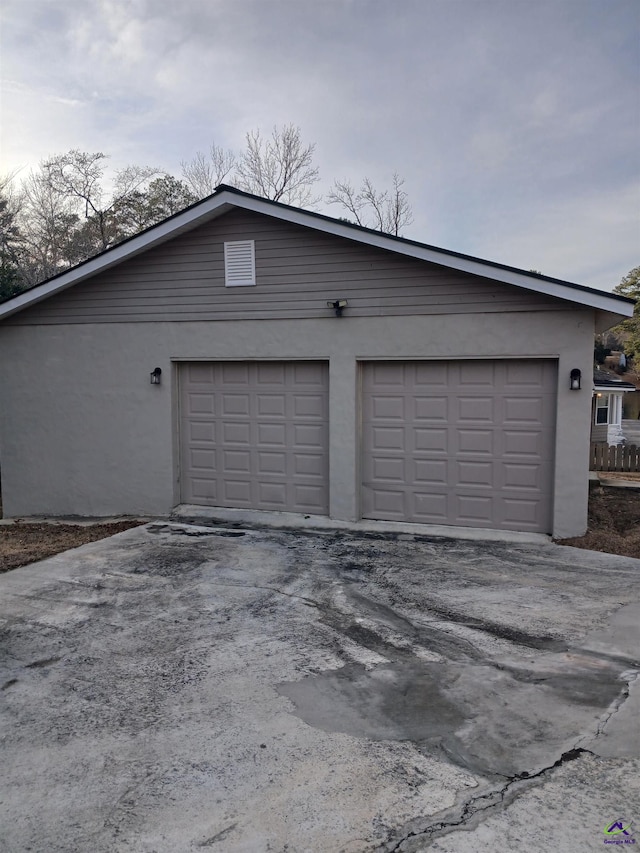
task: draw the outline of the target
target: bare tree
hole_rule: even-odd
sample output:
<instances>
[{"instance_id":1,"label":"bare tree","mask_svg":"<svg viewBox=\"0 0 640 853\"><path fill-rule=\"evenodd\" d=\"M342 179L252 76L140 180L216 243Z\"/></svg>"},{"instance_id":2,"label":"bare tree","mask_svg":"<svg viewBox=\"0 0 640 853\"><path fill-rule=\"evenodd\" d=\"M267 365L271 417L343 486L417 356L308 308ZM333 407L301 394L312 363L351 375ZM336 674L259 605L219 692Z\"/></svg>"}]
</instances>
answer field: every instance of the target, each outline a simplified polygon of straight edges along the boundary
<instances>
[{"instance_id":1,"label":"bare tree","mask_svg":"<svg viewBox=\"0 0 640 853\"><path fill-rule=\"evenodd\" d=\"M130 195L148 182L159 171L153 168L136 166L127 166L116 173L113 192L107 197L102 184L107 156L100 152L90 154L76 150L72 150L66 153L52 158L41 165L44 178L54 193L67 200L81 218L92 224L97 236L99 251L108 248L117 238L113 228L113 209Z\"/></svg>"},{"instance_id":2,"label":"bare tree","mask_svg":"<svg viewBox=\"0 0 640 853\"><path fill-rule=\"evenodd\" d=\"M274 126L270 137L264 139L259 129L246 133L246 150L238 154L212 143L208 156L200 152L189 162L182 162L184 181L149 167L129 166L116 172L109 185L105 179L108 156L101 152L87 153L75 149L48 159L25 179L17 193L11 180L0 181L0 273L8 287L36 283L54 275L175 213L210 193L223 181L274 201L308 207L319 201L311 195L320 175L313 161L315 145L303 143L300 129L292 124L278 128ZM396 235L413 220L403 180L395 173L391 190L378 191L367 177L357 190L347 181L336 181L327 199L329 204L339 204L357 224Z\"/></svg>"},{"instance_id":3,"label":"bare tree","mask_svg":"<svg viewBox=\"0 0 640 853\"><path fill-rule=\"evenodd\" d=\"M34 284L59 272L73 263L77 253L71 249L74 234L79 224L79 218L68 198L56 192L41 170L40 172L31 172L22 184L19 222L25 253L24 275L28 284Z\"/></svg>"},{"instance_id":4,"label":"bare tree","mask_svg":"<svg viewBox=\"0 0 640 853\"><path fill-rule=\"evenodd\" d=\"M246 134L247 147L239 160L234 176L236 184L241 189L272 200L303 207L313 206L319 199L312 196L312 187L319 179L319 170L313 163L315 144L303 145L300 128L290 124L279 128L274 126L271 137L267 139L263 138L259 129Z\"/></svg>"},{"instance_id":5,"label":"bare tree","mask_svg":"<svg viewBox=\"0 0 640 853\"><path fill-rule=\"evenodd\" d=\"M157 170L147 167L129 166L115 173L110 191L105 189L106 154L73 150L42 162L39 169L31 172L21 184L18 220L21 242L20 262L23 280L30 285L52 276L112 245L135 231L119 218L118 214L128 201L139 196Z\"/></svg>"},{"instance_id":6,"label":"bare tree","mask_svg":"<svg viewBox=\"0 0 640 853\"><path fill-rule=\"evenodd\" d=\"M299 206L313 206L319 199L312 196L312 187L319 180L318 169L313 162L315 144L305 145L302 140L300 128L291 124L280 127L274 126L270 138L263 137L259 128L246 133L246 149L239 153L218 146L213 142L207 155L198 151L192 160L181 162L182 176L197 197L202 198L212 193L219 184L225 183L243 190L269 199Z\"/></svg>"},{"instance_id":7,"label":"bare tree","mask_svg":"<svg viewBox=\"0 0 640 853\"><path fill-rule=\"evenodd\" d=\"M224 182L235 169L237 161L237 155L230 149L226 150L212 142L208 156L198 151L191 161L181 161L182 175L191 190L197 198L201 199L213 193L216 187Z\"/></svg>"},{"instance_id":8,"label":"bare tree","mask_svg":"<svg viewBox=\"0 0 640 853\"><path fill-rule=\"evenodd\" d=\"M358 225L374 229L400 237L402 229L413 222L413 215L404 186L405 181L394 172L391 190L380 191L375 188L369 178L365 177L358 190L348 181L335 181L331 190L326 199L329 204L339 204L355 221Z\"/></svg>"}]
</instances>

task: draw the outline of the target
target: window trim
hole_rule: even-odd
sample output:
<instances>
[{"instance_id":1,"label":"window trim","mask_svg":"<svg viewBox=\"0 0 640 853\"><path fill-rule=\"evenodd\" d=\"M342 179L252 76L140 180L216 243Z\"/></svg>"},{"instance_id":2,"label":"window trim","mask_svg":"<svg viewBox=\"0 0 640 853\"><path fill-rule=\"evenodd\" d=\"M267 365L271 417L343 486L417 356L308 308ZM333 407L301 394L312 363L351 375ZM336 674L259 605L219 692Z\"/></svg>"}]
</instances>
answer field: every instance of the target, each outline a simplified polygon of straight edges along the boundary
<instances>
[{"instance_id":1,"label":"window trim","mask_svg":"<svg viewBox=\"0 0 640 853\"><path fill-rule=\"evenodd\" d=\"M609 425L610 421L611 402L610 397L611 395L601 392L597 392L595 396L594 419L594 425L599 426L604 426ZM606 411L606 419L602 421L598 419L598 415L599 411ZM600 404L598 403L604 401Z\"/></svg>"}]
</instances>

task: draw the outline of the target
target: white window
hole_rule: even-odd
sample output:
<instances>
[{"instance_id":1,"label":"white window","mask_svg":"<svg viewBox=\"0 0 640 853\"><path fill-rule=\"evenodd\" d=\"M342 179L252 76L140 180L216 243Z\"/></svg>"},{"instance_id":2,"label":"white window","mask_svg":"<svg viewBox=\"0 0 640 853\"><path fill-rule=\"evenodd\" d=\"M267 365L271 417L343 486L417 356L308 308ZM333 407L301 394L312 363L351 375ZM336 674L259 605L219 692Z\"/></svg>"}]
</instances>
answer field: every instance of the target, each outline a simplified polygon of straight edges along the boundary
<instances>
[{"instance_id":1,"label":"white window","mask_svg":"<svg viewBox=\"0 0 640 853\"><path fill-rule=\"evenodd\" d=\"M253 240L224 242L225 275L225 287L240 286L251 286L256 284L255 267L255 248Z\"/></svg>"},{"instance_id":2,"label":"white window","mask_svg":"<svg viewBox=\"0 0 640 853\"><path fill-rule=\"evenodd\" d=\"M595 416L595 424L609 424L609 395L598 392L596 395Z\"/></svg>"}]
</instances>

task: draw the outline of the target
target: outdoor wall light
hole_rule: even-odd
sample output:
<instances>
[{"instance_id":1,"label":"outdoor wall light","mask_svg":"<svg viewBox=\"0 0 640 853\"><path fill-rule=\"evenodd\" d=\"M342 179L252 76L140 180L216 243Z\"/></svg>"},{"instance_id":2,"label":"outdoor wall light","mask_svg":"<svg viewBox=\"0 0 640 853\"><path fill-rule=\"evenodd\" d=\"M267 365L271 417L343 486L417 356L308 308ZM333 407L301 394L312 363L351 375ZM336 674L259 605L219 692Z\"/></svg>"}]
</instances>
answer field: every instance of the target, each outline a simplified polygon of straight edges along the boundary
<instances>
[{"instance_id":1,"label":"outdoor wall light","mask_svg":"<svg viewBox=\"0 0 640 853\"><path fill-rule=\"evenodd\" d=\"M341 317L344 308L347 307L348 303L346 299L341 299L333 301L328 301L327 306L334 309L336 317Z\"/></svg>"},{"instance_id":2,"label":"outdoor wall light","mask_svg":"<svg viewBox=\"0 0 640 853\"><path fill-rule=\"evenodd\" d=\"M580 369L575 368L570 371L570 390L581 390L581 373Z\"/></svg>"},{"instance_id":3,"label":"outdoor wall light","mask_svg":"<svg viewBox=\"0 0 640 853\"><path fill-rule=\"evenodd\" d=\"M150 383L158 385L161 383L161 377L162 371L160 367L156 367L150 374Z\"/></svg>"}]
</instances>

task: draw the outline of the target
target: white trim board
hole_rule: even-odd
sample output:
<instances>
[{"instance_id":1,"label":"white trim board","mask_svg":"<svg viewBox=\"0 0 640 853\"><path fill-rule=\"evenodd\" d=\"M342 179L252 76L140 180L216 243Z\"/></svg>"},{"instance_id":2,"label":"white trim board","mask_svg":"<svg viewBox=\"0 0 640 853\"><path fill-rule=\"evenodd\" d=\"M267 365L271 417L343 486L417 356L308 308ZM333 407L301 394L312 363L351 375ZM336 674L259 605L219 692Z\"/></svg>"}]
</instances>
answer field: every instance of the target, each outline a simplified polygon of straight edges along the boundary
<instances>
[{"instance_id":1,"label":"white trim board","mask_svg":"<svg viewBox=\"0 0 640 853\"><path fill-rule=\"evenodd\" d=\"M258 197L221 184L212 195L164 221L86 261L0 304L0 320L85 280L170 239L194 228L235 208L247 210L395 253L426 261L567 301L604 312L597 325L599 329L604 329L633 314L634 302L624 297L606 293L479 259L466 256L363 228L332 218Z\"/></svg>"}]
</instances>

